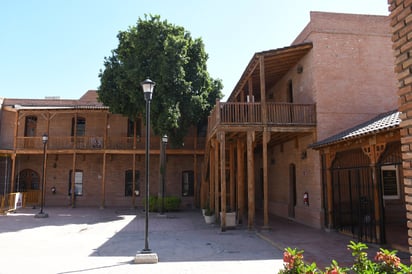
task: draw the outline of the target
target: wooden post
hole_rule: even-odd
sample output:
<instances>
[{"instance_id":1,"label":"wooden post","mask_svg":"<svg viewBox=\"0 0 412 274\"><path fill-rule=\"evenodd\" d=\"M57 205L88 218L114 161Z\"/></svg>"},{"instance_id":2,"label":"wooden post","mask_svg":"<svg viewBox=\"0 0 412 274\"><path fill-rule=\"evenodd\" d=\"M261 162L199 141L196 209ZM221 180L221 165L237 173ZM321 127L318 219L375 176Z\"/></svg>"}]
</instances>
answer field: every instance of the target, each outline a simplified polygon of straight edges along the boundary
<instances>
[{"instance_id":1,"label":"wooden post","mask_svg":"<svg viewBox=\"0 0 412 274\"><path fill-rule=\"evenodd\" d=\"M215 140L214 153L214 188L214 202L215 216L218 216L220 210L219 205L219 194L220 196L219 187L219 149L218 142L219 141Z\"/></svg>"},{"instance_id":2,"label":"wooden post","mask_svg":"<svg viewBox=\"0 0 412 274\"><path fill-rule=\"evenodd\" d=\"M19 121L19 111L16 111L15 122L14 127L15 125L14 132L13 140L14 142L14 152L12 156L12 169L11 176L10 192L15 192L15 169L16 163L15 163L17 154L15 152L17 148L18 143L17 142L18 130L19 124L18 119Z\"/></svg>"},{"instance_id":3,"label":"wooden post","mask_svg":"<svg viewBox=\"0 0 412 274\"><path fill-rule=\"evenodd\" d=\"M14 178L17 176L15 176L16 170L16 160L17 156L16 153L12 153L14 154L11 154L12 166L11 170L10 179L9 177L11 187L10 188L10 193L15 191L15 182Z\"/></svg>"},{"instance_id":4,"label":"wooden post","mask_svg":"<svg viewBox=\"0 0 412 274\"><path fill-rule=\"evenodd\" d=\"M384 150L386 144L382 144L378 145L376 144L376 140L377 139L373 138L369 140L369 146L363 147L362 149L365 154L369 157L370 161L370 165L372 176L373 191L374 209L375 228L377 241L380 243L382 239L381 231L381 220L382 216L381 209L380 198L378 186L378 180L377 162L381 154Z\"/></svg>"},{"instance_id":5,"label":"wooden post","mask_svg":"<svg viewBox=\"0 0 412 274\"><path fill-rule=\"evenodd\" d=\"M242 224L243 220L244 208L244 191L245 187L244 172L245 168L244 167L244 153L245 148L244 141L240 139L237 139L237 198L238 206L237 204L238 224Z\"/></svg>"},{"instance_id":6,"label":"wooden post","mask_svg":"<svg viewBox=\"0 0 412 274\"><path fill-rule=\"evenodd\" d=\"M253 131L248 131L247 134L247 162L248 190L248 227L249 229L253 229L254 225L255 209L255 191L254 168L254 160L253 145L255 137L255 132Z\"/></svg>"},{"instance_id":7,"label":"wooden post","mask_svg":"<svg viewBox=\"0 0 412 274\"><path fill-rule=\"evenodd\" d=\"M268 200L268 148L267 150L268 143L270 139L270 132L266 131L267 129L266 127L263 133L263 145L262 143L263 149L263 193L263 202L264 226L266 229L269 225Z\"/></svg>"},{"instance_id":8,"label":"wooden post","mask_svg":"<svg viewBox=\"0 0 412 274\"><path fill-rule=\"evenodd\" d=\"M328 222L327 226L330 230L334 228L333 217L333 192L331 168L332 162L335 155L334 154L332 155L328 150L325 154L326 181L327 195L327 210Z\"/></svg>"},{"instance_id":9,"label":"wooden post","mask_svg":"<svg viewBox=\"0 0 412 274\"><path fill-rule=\"evenodd\" d=\"M103 153L102 158L103 156L102 171L101 194L101 207L102 209L105 208L105 199L106 187L105 189L106 183L106 153Z\"/></svg>"},{"instance_id":10,"label":"wooden post","mask_svg":"<svg viewBox=\"0 0 412 274\"><path fill-rule=\"evenodd\" d=\"M261 113L262 123L265 124L267 123L267 115L266 100L266 96L265 77L265 72L264 57L262 54L259 58L260 72L260 94L261 100L260 98L261 104Z\"/></svg>"},{"instance_id":11,"label":"wooden post","mask_svg":"<svg viewBox=\"0 0 412 274\"><path fill-rule=\"evenodd\" d=\"M133 153L132 164L132 199L132 206L133 208L137 208L136 201L136 191L135 187L136 177L136 155L137 154ZM104 154L104 163L106 158ZM106 176L102 177L105 178L105 177Z\"/></svg>"},{"instance_id":12,"label":"wooden post","mask_svg":"<svg viewBox=\"0 0 412 274\"><path fill-rule=\"evenodd\" d=\"M236 210L236 206L235 181L235 145L236 144L232 143L230 145L230 153L229 157L230 167L230 190L229 188L230 196L230 209L234 211Z\"/></svg>"},{"instance_id":13,"label":"wooden post","mask_svg":"<svg viewBox=\"0 0 412 274\"><path fill-rule=\"evenodd\" d=\"M73 208L76 206L75 203L75 184L76 166L76 158L77 156L75 151L73 154L72 168L71 185L71 204Z\"/></svg>"},{"instance_id":14,"label":"wooden post","mask_svg":"<svg viewBox=\"0 0 412 274\"><path fill-rule=\"evenodd\" d=\"M225 156L226 158L225 149L226 151L225 144L225 132L221 132L217 134L219 134L220 148L220 163L221 191L221 230L224 231L226 230L226 161Z\"/></svg>"},{"instance_id":15,"label":"wooden post","mask_svg":"<svg viewBox=\"0 0 412 274\"><path fill-rule=\"evenodd\" d=\"M214 146L215 148L215 144L214 140L210 140L212 149L210 150L209 167L210 165L209 172L209 179L210 183L209 188L209 198L208 196L209 201L208 201L210 209L214 209L214 204L215 200L214 195L215 197L215 151Z\"/></svg>"}]
</instances>

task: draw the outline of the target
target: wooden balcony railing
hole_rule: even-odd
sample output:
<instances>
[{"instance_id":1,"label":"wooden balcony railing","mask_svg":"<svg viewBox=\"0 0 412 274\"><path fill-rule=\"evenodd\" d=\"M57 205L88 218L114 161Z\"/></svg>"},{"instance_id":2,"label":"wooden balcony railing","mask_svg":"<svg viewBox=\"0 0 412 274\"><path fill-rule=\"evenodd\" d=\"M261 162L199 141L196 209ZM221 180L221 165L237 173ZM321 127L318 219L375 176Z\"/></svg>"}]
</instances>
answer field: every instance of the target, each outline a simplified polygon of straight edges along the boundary
<instances>
[{"instance_id":1,"label":"wooden balcony railing","mask_svg":"<svg viewBox=\"0 0 412 274\"><path fill-rule=\"evenodd\" d=\"M236 126L243 125L259 125L263 124L275 126L312 126L316 125L316 111L315 104L276 103L270 102L263 105L266 109L266 121L263 120L262 104L260 103L224 103L218 102L209 117L208 130L210 132L219 125L232 125Z\"/></svg>"},{"instance_id":2,"label":"wooden balcony railing","mask_svg":"<svg viewBox=\"0 0 412 274\"><path fill-rule=\"evenodd\" d=\"M71 136L67 137L54 136L50 133L47 145L47 149L68 150L101 150L105 149L114 150L131 150L136 149L145 150L145 139L138 137L135 138L131 137L110 136L105 139L103 136L79 136L75 137ZM42 136L36 136L34 137L17 137L16 149L35 150L43 150ZM203 149L205 144L205 137L197 137L195 144L193 136L185 139L182 149ZM156 136L152 136L150 145L151 149L160 150L160 137ZM13 149L11 144L7 149ZM172 149L171 145L168 146Z\"/></svg>"}]
</instances>

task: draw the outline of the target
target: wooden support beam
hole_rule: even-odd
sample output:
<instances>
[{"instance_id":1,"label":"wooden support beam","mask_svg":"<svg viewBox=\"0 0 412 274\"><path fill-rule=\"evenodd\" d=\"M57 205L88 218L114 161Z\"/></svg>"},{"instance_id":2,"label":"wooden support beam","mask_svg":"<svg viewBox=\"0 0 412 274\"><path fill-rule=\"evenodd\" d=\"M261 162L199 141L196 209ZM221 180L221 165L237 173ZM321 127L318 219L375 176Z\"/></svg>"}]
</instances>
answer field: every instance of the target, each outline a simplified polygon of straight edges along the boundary
<instances>
[{"instance_id":1,"label":"wooden support beam","mask_svg":"<svg viewBox=\"0 0 412 274\"><path fill-rule=\"evenodd\" d=\"M268 198L268 151L267 147L270 140L270 132L264 130L263 135L263 145L262 143L263 149L263 204L264 226L266 229L269 225L269 216L268 205L269 207Z\"/></svg>"},{"instance_id":2,"label":"wooden support beam","mask_svg":"<svg viewBox=\"0 0 412 274\"><path fill-rule=\"evenodd\" d=\"M100 206L102 209L105 208L105 202L106 184L106 155L105 153L101 156L103 157L102 170L101 195L101 206ZM133 185L133 206L134 204L135 197L134 190L134 184ZM133 164L134 166L135 159L135 154L133 154ZM134 167L133 168L133 179L134 177ZM134 182L134 178L133 181Z\"/></svg>"},{"instance_id":3,"label":"wooden support beam","mask_svg":"<svg viewBox=\"0 0 412 274\"><path fill-rule=\"evenodd\" d=\"M136 177L135 175L136 171L136 154L133 154L132 163L132 183L133 181L132 190L133 194L132 195L132 206L133 208L137 208L136 201L136 191L135 187ZM106 160L106 154L104 154L103 158L104 164ZM103 176L103 181L105 181L105 171L104 169Z\"/></svg>"},{"instance_id":4,"label":"wooden support beam","mask_svg":"<svg viewBox=\"0 0 412 274\"><path fill-rule=\"evenodd\" d=\"M225 131L224 133L223 131L219 133L220 151L220 172L221 194L221 230L224 231L226 230L226 206L227 204L226 197L226 154Z\"/></svg>"},{"instance_id":5,"label":"wooden support beam","mask_svg":"<svg viewBox=\"0 0 412 274\"><path fill-rule=\"evenodd\" d=\"M326 178L327 198L327 211L328 221L327 226L329 229L333 229L334 225L333 220L333 193L332 180L331 167L335 154L331 154L328 150L325 154L325 158Z\"/></svg>"},{"instance_id":6,"label":"wooden support beam","mask_svg":"<svg viewBox=\"0 0 412 274\"><path fill-rule=\"evenodd\" d=\"M214 154L214 179L214 202L215 216L218 216L219 212L219 197L220 193L219 188L219 148L218 143L215 139Z\"/></svg>"},{"instance_id":7,"label":"wooden support beam","mask_svg":"<svg viewBox=\"0 0 412 274\"><path fill-rule=\"evenodd\" d=\"M265 74L264 55L260 55L259 57L260 75L260 91L261 111L262 123L265 124L267 123L267 114L266 95L266 87L265 82L266 78Z\"/></svg>"},{"instance_id":8,"label":"wooden support beam","mask_svg":"<svg viewBox=\"0 0 412 274\"><path fill-rule=\"evenodd\" d=\"M235 189L236 191L235 182L235 178L236 174L235 167L235 148L236 148L234 143L231 143L230 145L229 156L229 168L230 174L229 172L230 185L229 194L230 192L229 198L230 196L230 209L234 211L236 208L236 194Z\"/></svg>"},{"instance_id":9,"label":"wooden support beam","mask_svg":"<svg viewBox=\"0 0 412 274\"><path fill-rule=\"evenodd\" d=\"M209 190L208 205L210 209L214 209L215 195L215 149L215 144L214 140L211 140L211 145L212 149L210 150L209 165L210 166L209 171L209 182L210 180Z\"/></svg>"},{"instance_id":10,"label":"wooden support beam","mask_svg":"<svg viewBox=\"0 0 412 274\"><path fill-rule=\"evenodd\" d=\"M245 171L244 163L245 147L244 140L240 139L237 139L237 181L237 210L238 224L242 224L245 204L244 199L245 195L244 190L245 192L245 175L244 171Z\"/></svg>"},{"instance_id":11,"label":"wooden support beam","mask_svg":"<svg viewBox=\"0 0 412 274\"><path fill-rule=\"evenodd\" d=\"M254 145L253 145L255 138L255 133L254 131L251 131L247 132L247 164L248 188L247 186L248 192L248 227L249 229L253 229L254 225L255 211L255 191L254 168Z\"/></svg>"},{"instance_id":12,"label":"wooden support beam","mask_svg":"<svg viewBox=\"0 0 412 274\"><path fill-rule=\"evenodd\" d=\"M73 209L76 205L75 204L75 184L76 166L76 157L77 157L76 153L73 153L72 168L71 185L71 205Z\"/></svg>"}]
</instances>

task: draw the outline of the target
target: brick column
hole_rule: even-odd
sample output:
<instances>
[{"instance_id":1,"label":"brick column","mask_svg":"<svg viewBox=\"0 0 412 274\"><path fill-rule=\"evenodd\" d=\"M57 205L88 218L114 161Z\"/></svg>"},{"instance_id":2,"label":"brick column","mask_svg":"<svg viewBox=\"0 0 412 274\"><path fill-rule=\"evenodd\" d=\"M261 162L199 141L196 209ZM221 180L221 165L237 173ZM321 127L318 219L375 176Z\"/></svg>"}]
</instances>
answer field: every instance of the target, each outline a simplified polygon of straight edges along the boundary
<instances>
[{"instance_id":1,"label":"brick column","mask_svg":"<svg viewBox=\"0 0 412 274\"><path fill-rule=\"evenodd\" d=\"M399 111L402 111L401 133L403 168L405 191L405 198L407 213L408 239L410 255L412 252L412 0L388 0L392 30L393 34L392 38L395 61L395 70L398 79Z\"/></svg>"}]
</instances>

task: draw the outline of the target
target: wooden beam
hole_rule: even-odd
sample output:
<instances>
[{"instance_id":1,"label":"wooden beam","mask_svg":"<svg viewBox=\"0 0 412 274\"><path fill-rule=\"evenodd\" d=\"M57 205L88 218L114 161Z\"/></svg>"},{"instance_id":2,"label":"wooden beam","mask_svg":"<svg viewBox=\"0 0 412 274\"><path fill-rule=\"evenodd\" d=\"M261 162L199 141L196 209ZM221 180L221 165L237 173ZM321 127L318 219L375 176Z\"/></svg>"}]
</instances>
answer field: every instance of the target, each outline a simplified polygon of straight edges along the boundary
<instances>
[{"instance_id":1,"label":"wooden beam","mask_svg":"<svg viewBox=\"0 0 412 274\"><path fill-rule=\"evenodd\" d=\"M229 171L230 187L229 191L230 195L229 194L230 200L230 209L234 211L236 208L236 203L235 184L235 143L231 143L230 145L229 156Z\"/></svg>"},{"instance_id":2,"label":"wooden beam","mask_svg":"<svg viewBox=\"0 0 412 274\"><path fill-rule=\"evenodd\" d=\"M247 169L248 175L247 173L248 179L248 227L249 229L253 229L254 225L255 211L255 191L254 168L254 147L253 145L255 137L255 131L251 131L247 133Z\"/></svg>"},{"instance_id":3,"label":"wooden beam","mask_svg":"<svg viewBox=\"0 0 412 274\"><path fill-rule=\"evenodd\" d=\"M76 166L76 157L77 157L76 153L73 153L72 168L71 185L71 205L73 209L76 205L75 204L75 184Z\"/></svg>"},{"instance_id":4,"label":"wooden beam","mask_svg":"<svg viewBox=\"0 0 412 274\"><path fill-rule=\"evenodd\" d=\"M219 212L219 193L220 195L219 188L219 148L217 140L215 140L214 153L214 188L214 202L215 216L218 216Z\"/></svg>"},{"instance_id":5,"label":"wooden beam","mask_svg":"<svg viewBox=\"0 0 412 274\"><path fill-rule=\"evenodd\" d=\"M335 154L331 154L328 150L325 154L325 158L326 178L327 198L327 211L328 221L327 226L330 230L334 228L333 217L333 191L332 180L331 167Z\"/></svg>"},{"instance_id":6,"label":"wooden beam","mask_svg":"<svg viewBox=\"0 0 412 274\"><path fill-rule=\"evenodd\" d=\"M101 207L102 209L105 208L105 204L106 182L106 154L103 154L102 157L103 157L102 170L101 195ZM135 155L133 155L133 164L135 160ZM133 192L133 201L135 196ZM133 177L134 175L134 169L133 171ZM134 191L134 186L133 189Z\"/></svg>"},{"instance_id":7,"label":"wooden beam","mask_svg":"<svg viewBox=\"0 0 412 274\"><path fill-rule=\"evenodd\" d=\"M224 231L226 230L226 202L227 204L226 197L226 152L225 133L220 131L219 135L220 149L220 172L221 194L221 230Z\"/></svg>"},{"instance_id":8,"label":"wooden beam","mask_svg":"<svg viewBox=\"0 0 412 274\"><path fill-rule=\"evenodd\" d=\"M209 179L210 183L209 188L209 195L208 200L209 198L208 204L210 209L214 209L215 199L215 152L215 144L214 140L211 140L211 148L210 153L209 164L210 168L209 169Z\"/></svg>"},{"instance_id":9,"label":"wooden beam","mask_svg":"<svg viewBox=\"0 0 412 274\"><path fill-rule=\"evenodd\" d=\"M264 227L268 227L269 225L269 220L268 205L269 207L268 198L268 151L267 146L268 148L268 143L270 140L270 132L264 131L263 134L263 207L264 223Z\"/></svg>"},{"instance_id":10,"label":"wooden beam","mask_svg":"<svg viewBox=\"0 0 412 274\"><path fill-rule=\"evenodd\" d=\"M245 148L244 141L241 139L237 139L237 204L238 224L242 224L243 220L244 208L244 200L245 192L244 194L245 186L245 177L244 170L245 172L244 164L244 160Z\"/></svg>"}]
</instances>

